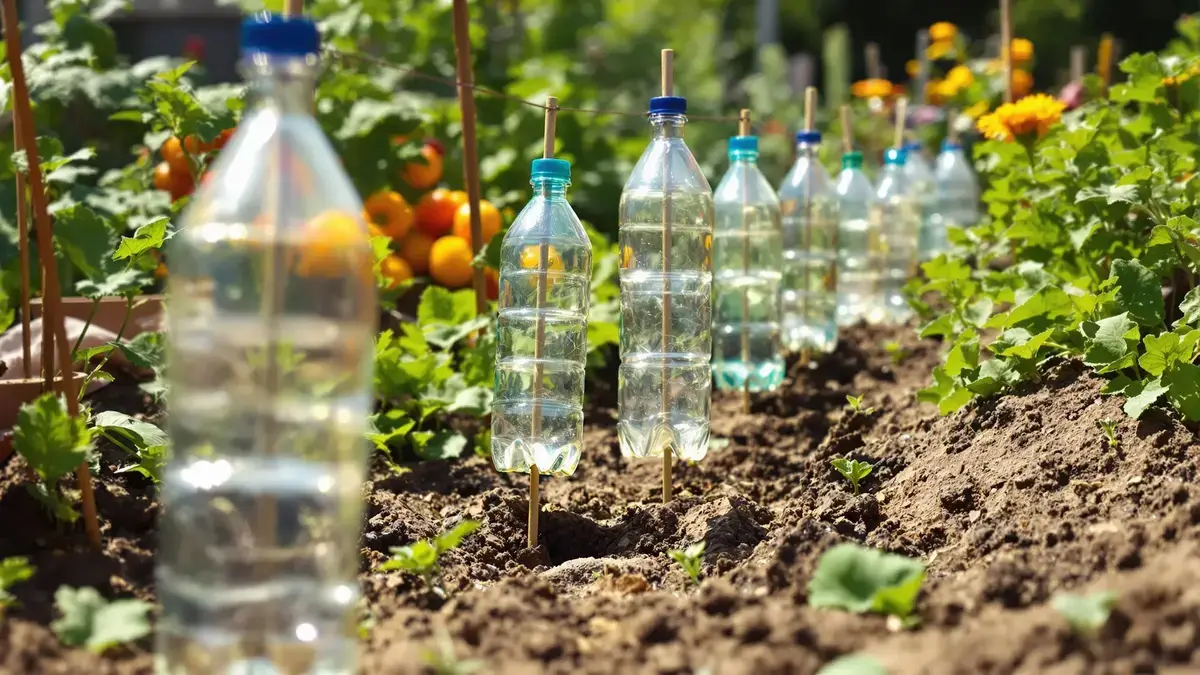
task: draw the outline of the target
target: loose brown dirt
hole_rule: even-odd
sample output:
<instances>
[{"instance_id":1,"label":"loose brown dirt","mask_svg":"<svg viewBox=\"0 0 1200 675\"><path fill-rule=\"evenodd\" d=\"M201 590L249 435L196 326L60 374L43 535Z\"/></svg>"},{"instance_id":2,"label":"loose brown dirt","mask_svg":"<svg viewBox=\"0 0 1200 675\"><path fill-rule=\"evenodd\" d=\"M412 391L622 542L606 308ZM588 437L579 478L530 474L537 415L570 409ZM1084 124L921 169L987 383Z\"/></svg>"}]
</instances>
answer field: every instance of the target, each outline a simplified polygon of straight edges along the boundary
<instances>
[{"instance_id":1,"label":"loose brown dirt","mask_svg":"<svg viewBox=\"0 0 1200 675\"><path fill-rule=\"evenodd\" d=\"M1042 381L944 418L915 398L938 357L939 344L912 339L910 328L848 330L837 352L807 367L794 362L781 392L755 398L751 414L742 414L737 397L717 397L713 413L714 448L702 463L675 467L675 500L659 504L659 463L625 460L618 452L610 383L596 383L583 463L571 479L544 479L540 546L525 550L526 478L496 474L486 458L420 463L398 478L379 465L368 488L361 580L373 624L362 650L362 673L433 673L429 651L442 649L490 674L812 674L839 655L864 652L894 674L1200 674L1200 440L1170 413L1156 409L1137 422L1122 415L1119 400L1099 395L1101 382L1076 362L1052 363ZM96 491L106 535L103 553L89 552L79 531L55 528L23 489L24 464L16 458L0 473L0 556L29 555L38 573L13 591L21 602L0 625L0 671L18 673L144 673L152 670L148 641L101 657L62 647L50 629L54 592L61 584L94 586L107 596L153 599L156 500L153 487L134 474L114 474L123 458L105 447ZM920 558L928 567L916 628L902 629L881 618L808 608L806 586L821 554L832 544L848 540ZM373 571L393 547L436 535L466 518L483 526L444 559L443 598L406 575ZM1049 601L1057 592L1114 591L1119 599L1105 628L1094 637L1075 636ZM154 414L129 381L98 391L94 407ZM666 552L705 539L704 582L694 587ZM837 456L868 460L876 467L857 498L828 462ZM1096 424L1107 417L1118 421L1119 447L1110 448ZM845 404L847 394L863 395L873 414L853 414ZM888 341L901 345L901 359L884 348Z\"/></svg>"}]
</instances>

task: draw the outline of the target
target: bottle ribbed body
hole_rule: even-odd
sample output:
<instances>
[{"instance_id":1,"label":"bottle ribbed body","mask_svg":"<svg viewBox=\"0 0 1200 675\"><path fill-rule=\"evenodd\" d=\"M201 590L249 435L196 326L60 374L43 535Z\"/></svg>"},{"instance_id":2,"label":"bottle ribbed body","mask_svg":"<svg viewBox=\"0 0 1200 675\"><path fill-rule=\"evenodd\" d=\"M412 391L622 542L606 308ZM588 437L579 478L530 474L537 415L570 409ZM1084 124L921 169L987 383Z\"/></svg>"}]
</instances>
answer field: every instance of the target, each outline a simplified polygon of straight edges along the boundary
<instances>
[{"instance_id":1,"label":"bottle ribbed body","mask_svg":"<svg viewBox=\"0 0 1200 675\"><path fill-rule=\"evenodd\" d=\"M879 244L874 253L872 266L882 271L878 290L878 302L882 309L881 314L868 316L868 320L902 323L913 315L902 290L908 281L917 273L918 255L917 246L921 220L919 206L912 195L903 170L904 151L891 150L876 187L871 216L871 227L878 232Z\"/></svg>"},{"instance_id":2,"label":"bottle ribbed body","mask_svg":"<svg viewBox=\"0 0 1200 675\"><path fill-rule=\"evenodd\" d=\"M311 114L315 59L266 53L264 47L248 65L253 103L191 203L169 245L172 265L168 291L168 392L170 455L162 479L157 594L163 608L156 639L161 671L169 674L254 672L355 673L358 551L362 514L361 488L367 471L366 420L373 407L373 349L378 313L372 255L360 199ZM269 31L309 34L315 48L315 25L256 17ZM271 48L281 45L280 38L265 41Z\"/></svg>"},{"instance_id":3,"label":"bottle ribbed body","mask_svg":"<svg viewBox=\"0 0 1200 675\"><path fill-rule=\"evenodd\" d=\"M622 453L634 457L660 456L668 448L685 461L702 459L707 450L710 423L712 328L712 241L714 218L712 191L682 137L682 115L651 115L656 134L636 166L623 191L619 210L621 259L621 316L618 431Z\"/></svg>"},{"instance_id":4,"label":"bottle ribbed body","mask_svg":"<svg viewBox=\"0 0 1200 675\"><path fill-rule=\"evenodd\" d=\"M843 169L837 178L836 189L839 203L838 270L836 322L840 326L848 326L861 321L881 321L883 309L880 300L879 288L881 276L879 249L880 240L879 233L871 217L871 211L874 200L873 186L861 169L861 156L853 152L843 163Z\"/></svg>"},{"instance_id":5,"label":"bottle ribbed body","mask_svg":"<svg viewBox=\"0 0 1200 675\"><path fill-rule=\"evenodd\" d=\"M779 200L757 166L757 138L736 136L731 142L731 166L714 192L715 221L713 243L713 374L717 388L725 390L771 391L782 383L785 369L780 347L781 328L779 295L782 259Z\"/></svg>"},{"instance_id":6,"label":"bottle ribbed body","mask_svg":"<svg viewBox=\"0 0 1200 675\"><path fill-rule=\"evenodd\" d=\"M945 250L945 232L939 211L940 204L938 198L937 187L933 171L923 154L921 145L917 143L907 145L904 171L909 193L918 212L919 221L918 244L918 261L922 262L932 259Z\"/></svg>"},{"instance_id":7,"label":"bottle ribbed body","mask_svg":"<svg viewBox=\"0 0 1200 675\"><path fill-rule=\"evenodd\" d=\"M818 158L818 136L813 132L801 132L814 135L813 142L799 143L796 163L786 176L779 190L782 213L783 278L781 291L783 318L783 346L789 351L810 350L820 352L832 352L837 340L837 309L839 220L840 206L838 196L830 178Z\"/></svg>"},{"instance_id":8,"label":"bottle ribbed body","mask_svg":"<svg viewBox=\"0 0 1200 675\"><path fill-rule=\"evenodd\" d=\"M945 240L947 229L952 227L962 229L973 227L979 221L980 189L976 175L961 146L953 143L946 143L937 159L935 174L938 203L937 231L942 238L943 250L947 247Z\"/></svg>"},{"instance_id":9,"label":"bottle ribbed body","mask_svg":"<svg viewBox=\"0 0 1200 675\"><path fill-rule=\"evenodd\" d=\"M503 472L529 472L534 465L541 474L570 475L577 469L583 448L583 407L592 249L584 228L565 198L566 181L553 177L540 177L535 163L534 196L508 230L502 244L499 283L496 359L491 448L494 467Z\"/></svg>"}]
</instances>

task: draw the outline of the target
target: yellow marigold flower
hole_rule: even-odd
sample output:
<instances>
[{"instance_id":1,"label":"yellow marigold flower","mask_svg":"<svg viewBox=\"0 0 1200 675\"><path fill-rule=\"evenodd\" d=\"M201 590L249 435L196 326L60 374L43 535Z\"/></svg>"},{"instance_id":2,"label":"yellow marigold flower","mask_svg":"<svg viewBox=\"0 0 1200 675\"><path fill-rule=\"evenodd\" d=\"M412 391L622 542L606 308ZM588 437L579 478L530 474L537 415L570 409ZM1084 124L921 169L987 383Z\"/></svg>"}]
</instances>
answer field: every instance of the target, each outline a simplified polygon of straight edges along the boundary
<instances>
[{"instance_id":1,"label":"yellow marigold flower","mask_svg":"<svg viewBox=\"0 0 1200 675\"><path fill-rule=\"evenodd\" d=\"M934 61L946 58L954 53L956 49L955 43L951 40L947 41L934 41L927 47L926 55L929 60Z\"/></svg>"},{"instance_id":2,"label":"yellow marigold flower","mask_svg":"<svg viewBox=\"0 0 1200 675\"><path fill-rule=\"evenodd\" d=\"M906 64L906 72L910 78L916 78L920 69L920 65L918 61L914 60L909 60Z\"/></svg>"},{"instance_id":3,"label":"yellow marigold flower","mask_svg":"<svg viewBox=\"0 0 1200 675\"><path fill-rule=\"evenodd\" d=\"M963 111L965 114L972 119L978 119L987 114L989 110L989 106L987 100L982 100L972 105Z\"/></svg>"},{"instance_id":4,"label":"yellow marigold flower","mask_svg":"<svg viewBox=\"0 0 1200 675\"><path fill-rule=\"evenodd\" d=\"M958 29L954 24L947 22L937 22L930 26L929 31L929 37L932 42L948 42L953 40L958 34Z\"/></svg>"},{"instance_id":5,"label":"yellow marigold flower","mask_svg":"<svg viewBox=\"0 0 1200 675\"><path fill-rule=\"evenodd\" d=\"M945 81L949 83L953 83L957 90L971 85L974 80L974 75L970 68L964 65L957 65L946 74Z\"/></svg>"},{"instance_id":6,"label":"yellow marigold flower","mask_svg":"<svg viewBox=\"0 0 1200 675\"><path fill-rule=\"evenodd\" d=\"M1039 137L1045 134L1049 128L1060 120L1066 104L1046 94L1036 94L1021 99L1017 102L1002 105L993 112L980 118L977 123L978 130L987 137L996 140L1008 141L1018 138Z\"/></svg>"},{"instance_id":7,"label":"yellow marigold flower","mask_svg":"<svg viewBox=\"0 0 1200 675\"><path fill-rule=\"evenodd\" d=\"M1034 52L1033 43L1027 39L1021 38L1014 38L1011 42L1011 50L1013 63L1018 65L1027 63L1032 59Z\"/></svg>"},{"instance_id":8,"label":"yellow marigold flower","mask_svg":"<svg viewBox=\"0 0 1200 675\"><path fill-rule=\"evenodd\" d=\"M852 86L852 94L858 98L885 98L891 95L894 89L893 85L890 81L883 79L868 79L855 82Z\"/></svg>"},{"instance_id":9,"label":"yellow marigold flower","mask_svg":"<svg viewBox=\"0 0 1200 675\"><path fill-rule=\"evenodd\" d=\"M1018 69L1014 69L1012 73L1012 87L1014 98L1020 98L1025 96L1031 91L1033 84L1033 79L1030 73L1024 70Z\"/></svg>"}]
</instances>

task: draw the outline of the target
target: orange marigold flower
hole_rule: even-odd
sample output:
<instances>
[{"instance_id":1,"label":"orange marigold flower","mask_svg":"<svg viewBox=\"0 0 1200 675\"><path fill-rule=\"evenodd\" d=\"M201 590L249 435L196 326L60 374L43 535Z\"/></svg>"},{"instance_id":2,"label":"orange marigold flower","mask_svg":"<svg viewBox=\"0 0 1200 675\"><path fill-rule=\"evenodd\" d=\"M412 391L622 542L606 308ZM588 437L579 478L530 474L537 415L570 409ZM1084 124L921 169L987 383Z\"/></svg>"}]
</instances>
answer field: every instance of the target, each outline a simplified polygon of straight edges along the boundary
<instances>
[{"instance_id":1,"label":"orange marigold flower","mask_svg":"<svg viewBox=\"0 0 1200 675\"><path fill-rule=\"evenodd\" d=\"M1014 38L1011 42L1011 51L1013 63L1019 65L1027 63L1032 59L1034 52L1033 44L1030 40L1022 38Z\"/></svg>"},{"instance_id":2,"label":"orange marigold flower","mask_svg":"<svg viewBox=\"0 0 1200 675\"><path fill-rule=\"evenodd\" d=\"M947 41L935 41L931 42L926 51L926 55L929 60L934 61L946 58L954 54L956 50L956 45L952 39Z\"/></svg>"},{"instance_id":3,"label":"orange marigold flower","mask_svg":"<svg viewBox=\"0 0 1200 675\"><path fill-rule=\"evenodd\" d=\"M946 42L951 41L957 36L958 32L956 25L948 22L937 22L930 26L929 31L929 37L932 42Z\"/></svg>"},{"instance_id":4,"label":"orange marigold flower","mask_svg":"<svg viewBox=\"0 0 1200 675\"><path fill-rule=\"evenodd\" d=\"M1049 128L1059 121L1066 104L1046 94L1036 94L1021 99L1016 102L1002 105L993 112L980 118L977 123L977 127L982 134L994 140L1010 141L1019 138L1039 137L1045 134Z\"/></svg>"},{"instance_id":5,"label":"orange marigold flower","mask_svg":"<svg viewBox=\"0 0 1200 675\"><path fill-rule=\"evenodd\" d=\"M1032 89L1033 83L1033 79L1030 73L1024 70L1018 69L1014 69L1012 73L1012 87L1014 97L1019 98L1026 96Z\"/></svg>"},{"instance_id":6,"label":"orange marigold flower","mask_svg":"<svg viewBox=\"0 0 1200 675\"><path fill-rule=\"evenodd\" d=\"M856 82L852 85L852 94L858 98L885 98L889 96L893 93L894 87L890 81L876 78L863 80Z\"/></svg>"}]
</instances>

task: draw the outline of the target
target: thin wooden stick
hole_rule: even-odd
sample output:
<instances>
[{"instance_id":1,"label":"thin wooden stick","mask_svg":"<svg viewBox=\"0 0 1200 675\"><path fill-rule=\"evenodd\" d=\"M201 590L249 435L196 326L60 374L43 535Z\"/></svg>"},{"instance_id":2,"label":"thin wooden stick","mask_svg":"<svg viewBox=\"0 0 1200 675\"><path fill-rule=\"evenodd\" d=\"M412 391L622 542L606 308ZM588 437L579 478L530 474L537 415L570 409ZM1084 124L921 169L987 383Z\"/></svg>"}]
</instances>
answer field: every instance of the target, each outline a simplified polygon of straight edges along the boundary
<instances>
[{"instance_id":1,"label":"thin wooden stick","mask_svg":"<svg viewBox=\"0 0 1200 675\"><path fill-rule=\"evenodd\" d=\"M810 320L811 273L810 265L812 250L812 203L811 192L813 187L812 180L807 180L805 184L803 205L805 222L803 247L805 256L803 278L803 294L801 304L801 315L804 323L808 324ZM805 108L804 112L805 130L813 131L815 123L815 115L818 103L818 92L816 87L808 86L805 92ZM807 343L801 344L800 359L800 364L804 366L808 365L812 357L811 345ZM813 161L817 161L817 156L814 151Z\"/></svg>"},{"instance_id":2,"label":"thin wooden stick","mask_svg":"<svg viewBox=\"0 0 1200 675\"><path fill-rule=\"evenodd\" d=\"M840 109L840 113L842 132L842 140L843 152L846 153L853 151L853 137L851 111L850 106L843 104Z\"/></svg>"},{"instance_id":3,"label":"thin wooden stick","mask_svg":"<svg viewBox=\"0 0 1200 675\"><path fill-rule=\"evenodd\" d=\"M662 298L663 310L661 325L661 337L662 349L666 350L670 347L672 330L670 283L672 239L671 208L671 196L667 191L670 173L670 164L668 156L664 152L663 176L662 239L661 243L663 280ZM663 49L661 53L661 96L673 96L673 49ZM670 502L672 495L672 447L662 448L662 501L665 505ZM665 422L669 422L672 404L670 388L669 366L665 360L662 367L661 400L661 410Z\"/></svg>"},{"instance_id":4,"label":"thin wooden stick","mask_svg":"<svg viewBox=\"0 0 1200 675\"><path fill-rule=\"evenodd\" d=\"M533 399L531 427L531 435L535 445L541 442L543 433L543 417L542 404L544 371L545 323L544 308L547 302L549 258L549 241L542 241L539 245L539 264L536 291L536 318L534 354ZM527 540L529 548L537 548L540 508L540 471L535 463L530 468ZM550 95L547 99L544 132L544 158L552 158L554 154L557 107L557 98Z\"/></svg>"},{"instance_id":5,"label":"thin wooden stick","mask_svg":"<svg viewBox=\"0 0 1200 675\"><path fill-rule=\"evenodd\" d=\"M304 0L285 0L282 13L284 17L300 17L303 13Z\"/></svg>"},{"instance_id":6,"label":"thin wooden stick","mask_svg":"<svg viewBox=\"0 0 1200 675\"><path fill-rule=\"evenodd\" d=\"M1070 56L1070 81L1075 82L1079 81L1084 77L1086 65L1087 49L1085 45L1075 45L1071 47Z\"/></svg>"},{"instance_id":7,"label":"thin wooden stick","mask_svg":"<svg viewBox=\"0 0 1200 675\"><path fill-rule=\"evenodd\" d=\"M1011 19L1010 0L1000 0L1001 41L1004 83L1004 103L1011 103L1014 97L1012 83L1013 69L1011 47L1013 37Z\"/></svg>"},{"instance_id":8,"label":"thin wooden stick","mask_svg":"<svg viewBox=\"0 0 1200 675\"><path fill-rule=\"evenodd\" d=\"M750 308L749 287L743 287L741 307L742 312L741 351L742 366L746 369L741 395L742 411L746 414L751 413L751 376L752 372L750 341ZM751 254L751 236L748 212L748 184L744 181L742 187L742 207L741 211L742 223L742 259L744 276L749 277ZM739 115L739 136L749 136L751 129L751 110L742 108Z\"/></svg>"},{"instance_id":9,"label":"thin wooden stick","mask_svg":"<svg viewBox=\"0 0 1200 675\"><path fill-rule=\"evenodd\" d=\"M1097 71L1103 82L1106 90L1111 83L1111 71L1113 59L1113 54L1114 40L1110 34L1104 34L1101 38L1098 50L1097 59Z\"/></svg>"},{"instance_id":10,"label":"thin wooden stick","mask_svg":"<svg viewBox=\"0 0 1200 675\"><path fill-rule=\"evenodd\" d=\"M815 126L815 117L817 106L818 91L816 87L810 86L805 89L805 103L804 118L805 130L812 131Z\"/></svg>"},{"instance_id":11,"label":"thin wooden stick","mask_svg":"<svg viewBox=\"0 0 1200 675\"><path fill-rule=\"evenodd\" d=\"M873 42L865 44L864 51L868 79L882 79L882 74L879 45Z\"/></svg>"},{"instance_id":12,"label":"thin wooden stick","mask_svg":"<svg viewBox=\"0 0 1200 675\"><path fill-rule=\"evenodd\" d=\"M947 110L947 140L953 143L958 143L958 135L956 122L958 114L956 109L951 108Z\"/></svg>"},{"instance_id":13,"label":"thin wooden stick","mask_svg":"<svg viewBox=\"0 0 1200 675\"><path fill-rule=\"evenodd\" d=\"M75 386L69 343L67 339L61 304L61 291L44 186L36 142L36 134L29 95L21 58L21 40L18 15L15 0L3 0L3 23L7 56L11 72L14 117L20 120L20 131L28 162L28 180L37 234L39 257L43 271L43 332L53 333L63 371L60 383L70 417L77 417L79 413L78 395ZM85 460L75 469L79 487L86 532L92 546L99 550L101 543L98 518L89 468ZM42 357L53 361L53 349Z\"/></svg>"},{"instance_id":14,"label":"thin wooden stick","mask_svg":"<svg viewBox=\"0 0 1200 675\"><path fill-rule=\"evenodd\" d=\"M30 299L29 238L26 181L23 173L16 171L16 214L18 225L18 243L20 290L20 303L22 322L22 340L23 376L27 379L32 377L31 364L32 360ZM13 119L14 147L18 152L24 148L21 136L21 122L15 113Z\"/></svg>"},{"instance_id":15,"label":"thin wooden stick","mask_svg":"<svg viewBox=\"0 0 1200 675\"><path fill-rule=\"evenodd\" d=\"M897 101L895 112L896 116L894 134L894 148L898 150L903 148L904 136L906 124L907 106L908 101L906 97L900 97Z\"/></svg>"},{"instance_id":16,"label":"thin wooden stick","mask_svg":"<svg viewBox=\"0 0 1200 675\"><path fill-rule=\"evenodd\" d=\"M463 169L470 207L470 224L472 254L477 257L483 245L480 209L480 186L478 172L478 154L476 130L476 113L474 93L474 79L469 36L469 18L467 0L453 0L454 37L457 66L458 94L462 119ZM477 314L484 314L487 306L485 277L483 267L473 267L473 284Z\"/></svg>"}]
</instances>

